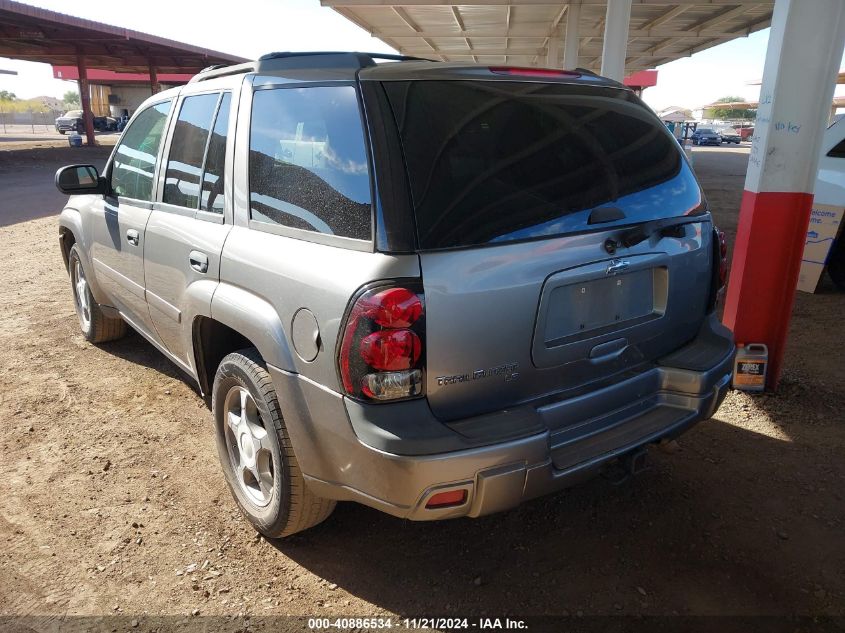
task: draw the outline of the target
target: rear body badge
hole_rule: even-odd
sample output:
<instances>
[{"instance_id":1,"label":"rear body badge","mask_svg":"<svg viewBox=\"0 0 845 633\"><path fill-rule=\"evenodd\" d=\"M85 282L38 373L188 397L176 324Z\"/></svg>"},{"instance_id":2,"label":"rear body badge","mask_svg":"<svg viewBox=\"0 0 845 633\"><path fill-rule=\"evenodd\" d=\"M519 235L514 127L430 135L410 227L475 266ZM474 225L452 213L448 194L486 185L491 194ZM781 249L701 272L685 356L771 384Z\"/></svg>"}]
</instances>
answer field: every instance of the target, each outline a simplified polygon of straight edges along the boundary
<instances>
[{"instance_id":1,"label":"rear body badge","mask_svg":"<svg viewBox=\"0 0 845 633\"><path fill-rule=\"evenodd\" d=\"M606 270L606 275L614 275L618 273L622 272L626 270L630 267L630 262L625 260L619 259L615 259L611 261Z\"/></svg>"},{"instance_id":2,"label":"rear body badge","mask_svg":"<svg viewBox=\"0 0 845 633\"><path fill-rule=\"evenodd\" d=\"M442 386L467 382L498 376L502 376L505 382L510 382L516 380L519 376L518 367L518 363L509 363L486 369L480 369L467 373L455 375L439 376L436 379L438 386Z\"/></svg>"}]
</instances>

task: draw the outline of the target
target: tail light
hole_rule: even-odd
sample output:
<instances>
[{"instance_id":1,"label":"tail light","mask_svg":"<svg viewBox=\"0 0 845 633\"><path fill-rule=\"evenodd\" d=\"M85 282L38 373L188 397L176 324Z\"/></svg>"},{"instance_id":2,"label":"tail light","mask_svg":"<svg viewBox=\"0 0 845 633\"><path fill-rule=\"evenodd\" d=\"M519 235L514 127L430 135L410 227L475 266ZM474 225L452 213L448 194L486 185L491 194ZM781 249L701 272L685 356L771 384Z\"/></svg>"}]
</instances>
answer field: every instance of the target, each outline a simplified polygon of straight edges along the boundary
<instances>
[{"instance_id":1,"label":"tail light","mask_svg":"<svg viewBox=\"0 0 845 633\"><path fill-rule=\"evenodd\" d=\"M709 309L713 311L723 297L727 283L728 269L727 245L725 232L714 227L713 240L713 272L709 304Z\"/></svg>"},{"instance_id":2,"label":"tail light","mask_svg":"<svg viewBox=\"0 0 845 633\"><path fill-rule=\"evenodd\" d=\"M361 400L384 401L417 397L423 394L424 344L424 299L421 287L417 283L399 286L381 286L364 291L354 300L343 327L339 349L338 366L343 389L347 395Z\"/></svg>"},{"instance_id":3,"label":"tail light","mask_svg":"<svg viewBox=\"0 0 845 633\"><path fill-rule=\"evenodd\" d=\"M716 233L718 238L719 252L719 280L718 287L720 292L722 292L726 286L727 282L728 269L727 248L726 236L724 231L716 229Z\"/></svg>"}]
</instances>

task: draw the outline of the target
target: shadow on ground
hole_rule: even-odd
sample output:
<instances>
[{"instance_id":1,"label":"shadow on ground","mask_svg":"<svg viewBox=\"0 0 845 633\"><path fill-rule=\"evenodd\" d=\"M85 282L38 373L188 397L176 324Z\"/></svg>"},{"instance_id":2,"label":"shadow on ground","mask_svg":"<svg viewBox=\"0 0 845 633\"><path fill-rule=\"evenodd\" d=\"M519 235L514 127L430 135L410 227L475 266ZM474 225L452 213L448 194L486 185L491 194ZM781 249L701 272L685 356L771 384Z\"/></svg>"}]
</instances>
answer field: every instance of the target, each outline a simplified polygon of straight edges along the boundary
<instances>
[{"instance_id":1,"label":"shadow on ground","mask_svg":"<svg viewBox=\"0 0 845 633\"><path fill-rule=\"evenodd\" d=\"M778 482L808 474L807 459L815 461L813 471L827 471L832 485L841 484L845 468L833 454L824 466L807 448L791 440L785 432L781 440L716 420L703 424L682 440L683 450L671 456L654 451L654 469L616 488L601 479L548 498L533 501L505 514L481 519L412 524L352 504L341 505L335 515L320 527L273 546L319 576L364 599L401 614L501 614L509 612L539 614L584 613L633 614L672 613L672 605L686 605L686 614L739 614L818 613L826 607L824 586L842 585L843 543L836 531L839 519L830 517L832 509L817 498L788 498L771 494ZM823 486L813 475L806 485Z\"/></svg>"}]
</instances>

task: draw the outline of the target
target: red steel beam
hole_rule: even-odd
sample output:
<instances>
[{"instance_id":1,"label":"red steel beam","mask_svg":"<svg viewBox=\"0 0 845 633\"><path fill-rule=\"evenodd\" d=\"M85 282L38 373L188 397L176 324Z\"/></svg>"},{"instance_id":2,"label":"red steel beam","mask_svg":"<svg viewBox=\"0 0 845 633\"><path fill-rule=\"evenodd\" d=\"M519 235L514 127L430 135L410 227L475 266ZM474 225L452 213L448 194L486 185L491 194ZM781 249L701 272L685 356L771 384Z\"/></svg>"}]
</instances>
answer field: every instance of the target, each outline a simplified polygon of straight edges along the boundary
<instances>
[{"instance_id":1,"label":"red steel beam","mask_svg":"<svg viewBox=\"0 0 845 633\"><path fill-rule=\"evenodd\" d=\"M93 115L91 110L90 97L90 89L87 74L87 68L84 55L78 53L77 58L77 65L79 77L78 84L85 131L88 146L92 148L95 144L95 138L93 122Z\"/></svg>"}]
</instances>

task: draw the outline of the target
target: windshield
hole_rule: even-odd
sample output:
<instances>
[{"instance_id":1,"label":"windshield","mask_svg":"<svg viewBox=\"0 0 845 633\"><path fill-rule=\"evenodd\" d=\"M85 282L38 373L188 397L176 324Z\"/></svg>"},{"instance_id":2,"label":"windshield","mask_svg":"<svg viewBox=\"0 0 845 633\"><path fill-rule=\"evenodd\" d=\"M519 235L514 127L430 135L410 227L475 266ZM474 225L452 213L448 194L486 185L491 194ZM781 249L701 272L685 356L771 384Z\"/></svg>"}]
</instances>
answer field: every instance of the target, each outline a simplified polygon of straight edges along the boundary
<instances>
[{"instance_id":1,"label":"windshield","mask_svg":"<svg viewBox=\"0 0 845 633\"><path fill-rule=\"evenodd\" d=\"M698 130L699 133L710 134L715 134L715 132L713 129L707 128L702 128Z\"/></svg>"},{"instance_id":2,"label":"windshield","mask_svg":"<svg viewBox=\"0 0 845 633\"><path fill-rule=\"evenodd\" d=\"M74 111L69 111L64 115L65 117L78 118L82 117L82 111L80 110L72 110Z\"/></svg>"},{"instance_id":3,"label":"windshield","mask_svg":"<svg viewBox=\"0 0 845 633\"><path fill-rule=\"evenodd\" d=\"M480 81L402 81L383 83L392 106L402 140L416 217L419 245L425 250L532 239L701 212L701 191L674 138L632 92L611 88L528 82Z\"/></svg>"}]
</instances>

